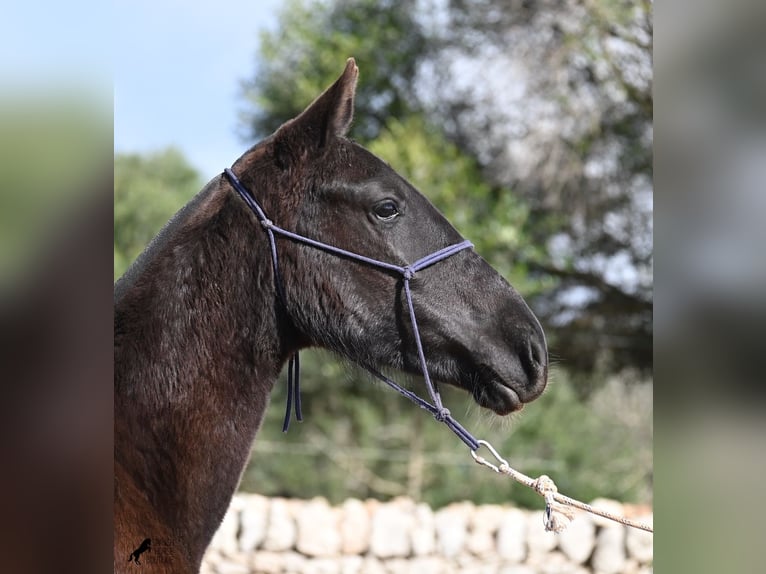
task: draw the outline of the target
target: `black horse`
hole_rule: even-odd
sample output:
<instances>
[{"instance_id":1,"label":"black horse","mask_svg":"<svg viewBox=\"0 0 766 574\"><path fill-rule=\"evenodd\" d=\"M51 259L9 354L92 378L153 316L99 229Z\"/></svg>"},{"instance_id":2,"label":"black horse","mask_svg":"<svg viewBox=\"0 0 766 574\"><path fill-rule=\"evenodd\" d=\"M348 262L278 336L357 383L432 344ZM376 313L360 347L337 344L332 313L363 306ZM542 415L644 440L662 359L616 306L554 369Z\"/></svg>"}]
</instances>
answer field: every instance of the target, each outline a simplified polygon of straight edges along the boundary
<instances>
[{"instance_id":1,"label":"black horse","mask_svg":"<svg viewBox=\"0 0 766 574\"><path fill-rule=\"evenodd\" d=\"M277 238L281 282L276 278L266 231L224 175L215 178L167 225L115 286L114 491L115 571L122 571L134 541L149 537L168 541L162 572L195 571L234 494L277 376L285 363L299 348L322 346L369 368L391 367L413 373L422 372L401 276L291 239ZM423 195L382 161L344 136L351 124L358 69L350 58L341 77L299 115L235 161L232 170L277 225L305 236L401 267L463 239ZM519 294L473 250L465 249L419 272L408 282L429 372L434 380L464 388L481 405L503 416L540 396L547 382L547 352L542 328Z\"/></svg>"}]
</instances>

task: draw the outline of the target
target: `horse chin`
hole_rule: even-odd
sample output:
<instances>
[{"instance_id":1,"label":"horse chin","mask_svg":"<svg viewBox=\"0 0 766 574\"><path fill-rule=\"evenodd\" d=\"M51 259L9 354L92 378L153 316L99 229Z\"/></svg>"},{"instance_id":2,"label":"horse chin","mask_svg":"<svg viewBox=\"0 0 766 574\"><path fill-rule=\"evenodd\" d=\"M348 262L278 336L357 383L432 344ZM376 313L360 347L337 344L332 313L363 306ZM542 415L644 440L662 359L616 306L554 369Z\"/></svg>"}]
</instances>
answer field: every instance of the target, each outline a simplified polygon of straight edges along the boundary
<instances>
[{"instance_id":1,"label":"horse chin","mask_svg":"<svg viewBox=\"0 0 766 574\"><path fill-rule=\"evenodd\" d=\"M473 396L476 402L481 406L488 409L501 416L506 416L514 412L520 411L524 406L517 393L511 388L499 381L491 381L491 382L474 388Z\"/></svg>"}]
</instances>

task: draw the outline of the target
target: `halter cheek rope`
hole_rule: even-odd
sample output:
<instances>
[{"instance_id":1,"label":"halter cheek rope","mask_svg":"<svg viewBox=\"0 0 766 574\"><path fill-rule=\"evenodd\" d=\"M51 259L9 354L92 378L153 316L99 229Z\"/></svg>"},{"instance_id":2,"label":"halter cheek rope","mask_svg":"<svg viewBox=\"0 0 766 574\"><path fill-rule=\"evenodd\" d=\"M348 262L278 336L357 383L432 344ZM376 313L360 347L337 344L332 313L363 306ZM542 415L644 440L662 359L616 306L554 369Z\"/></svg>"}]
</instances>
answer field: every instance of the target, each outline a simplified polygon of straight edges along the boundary
<instances>
[{"instance_id":1,"label":"halter cheek rope","mask_svg":"<svg viewBox=\"0 0 766 574\"><path fill-rule=\"evenodd\" d=\"M558 532L564 528L571 517L559 507L563 504L574 506L627 525L652 532L651 527L603 512L558 493L552 481L544 475L534 480L510 468L489 443L483 440L479 441L455 419L443 405L437 386L430 379L416 319L410 285L415 273L466 249L474 247L469 240L446 247L426 256L407 266L401 266L377 260L308 238L280 228L268 219L258 203L230 169L226 168L223 173L236 191L255 214L268 236L277 292L283 306L287 309L286 298L280 274L275 233L324 251L359 261L378 268L395 272L402 276L405 295L418 353L419 362L432 404L370 367L365 367L370 373L425 410L431 413L437 421L444 423L468 446L475 461L534 489L546 499L545 529ZM289 427L293 401L297 420L302 421L299 376L299 356L297 351L288 361L288 390L286 411L283 427L284 433ZM484 445L500 463L499 467L475 453Z\"/></svg>"}]
</instances>

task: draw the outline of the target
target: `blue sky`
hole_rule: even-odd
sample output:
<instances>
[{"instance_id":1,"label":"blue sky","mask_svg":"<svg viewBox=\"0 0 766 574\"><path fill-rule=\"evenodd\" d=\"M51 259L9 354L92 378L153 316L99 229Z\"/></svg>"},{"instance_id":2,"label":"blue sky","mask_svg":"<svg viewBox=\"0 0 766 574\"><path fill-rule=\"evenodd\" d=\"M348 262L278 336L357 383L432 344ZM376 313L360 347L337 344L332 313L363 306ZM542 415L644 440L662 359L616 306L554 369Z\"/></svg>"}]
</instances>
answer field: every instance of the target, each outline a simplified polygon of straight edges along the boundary
<instances>
[{"instance_id":1,"label":"blue sky","mask_svg":"<svg viewBox=\"0 0 766 574\"><path fill-rule=\"evenodd\" d=\"M180 149L206 181L235 161L248 145L237 136L238 114L244 107L239 94L241 80L254 75L259 31L275 27L279 0L219 0L213 1L155 0L117 0L113 6L114 36L112 40L114 93L114 143L116 152L146 152L173 145Z\"/></svg>"}]
</instances>

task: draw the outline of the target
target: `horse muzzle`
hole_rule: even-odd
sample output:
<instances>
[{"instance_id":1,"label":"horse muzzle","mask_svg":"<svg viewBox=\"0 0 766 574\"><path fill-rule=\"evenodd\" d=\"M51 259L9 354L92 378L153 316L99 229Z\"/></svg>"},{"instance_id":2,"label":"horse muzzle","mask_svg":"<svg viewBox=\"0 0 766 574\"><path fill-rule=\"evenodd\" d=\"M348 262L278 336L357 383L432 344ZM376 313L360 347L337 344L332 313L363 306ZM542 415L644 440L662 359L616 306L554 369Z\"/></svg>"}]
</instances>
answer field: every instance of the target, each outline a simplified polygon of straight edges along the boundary
<instances>
[{"instance_id":1,"label":"horse muzzle","mask_svg":"<svg viewBox=\"0 0 766 574\"><path fill-rule=\"evenodd\" d=\"M548 367L548 355L544 336L541 329L530 331L529 336L524 336L509 348L490 345L483 355L473 377L472 396L478 404L502 416L521 410L525 404L533 401L542 394L547 385Z\"/></svg>"}]
</instances>

